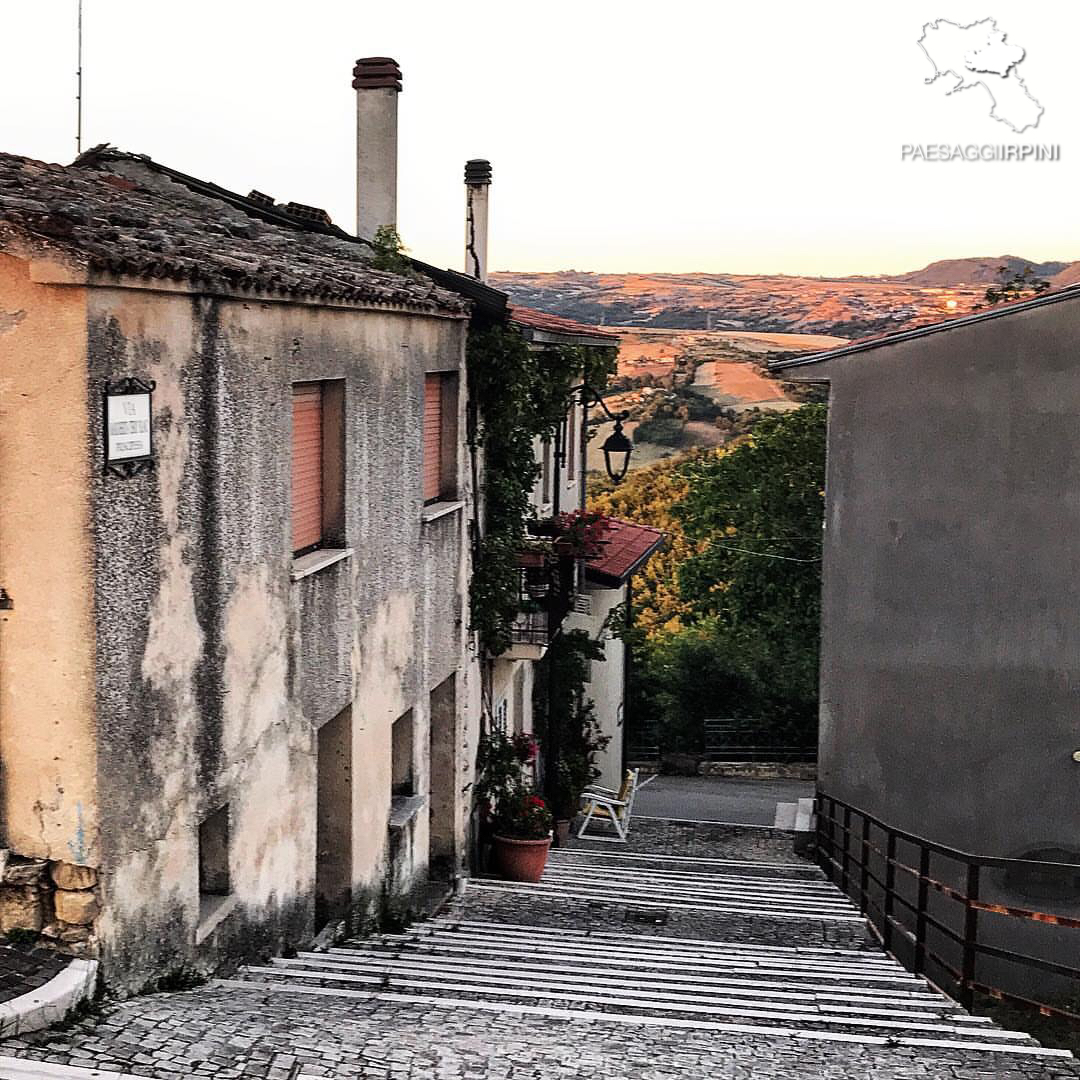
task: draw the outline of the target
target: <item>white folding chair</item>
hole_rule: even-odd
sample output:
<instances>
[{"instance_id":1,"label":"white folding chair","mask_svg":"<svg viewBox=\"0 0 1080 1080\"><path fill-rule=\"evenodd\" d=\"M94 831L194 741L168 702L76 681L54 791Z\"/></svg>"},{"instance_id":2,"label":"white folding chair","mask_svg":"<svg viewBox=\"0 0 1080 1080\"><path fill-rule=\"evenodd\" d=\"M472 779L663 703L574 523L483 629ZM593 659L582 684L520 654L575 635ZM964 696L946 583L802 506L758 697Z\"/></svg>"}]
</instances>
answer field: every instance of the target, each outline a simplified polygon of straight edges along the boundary
<instances>
[{"instance_id":1,"label":"white folding chair","mask_svg":"<svg viewBox=\"0 0 1080 1080\"><path fill-rule=\"evenodd\" d=\"M582 809L584 819L578 833L579 838L626 841L631 819L634 800L638 784L639 770L628 770L619 791L598 786L587 789L582 796ZM593 821L613 825L617 836L613 837L594 834L586 838L586 830Z\"/></svg>"}]
</instances>

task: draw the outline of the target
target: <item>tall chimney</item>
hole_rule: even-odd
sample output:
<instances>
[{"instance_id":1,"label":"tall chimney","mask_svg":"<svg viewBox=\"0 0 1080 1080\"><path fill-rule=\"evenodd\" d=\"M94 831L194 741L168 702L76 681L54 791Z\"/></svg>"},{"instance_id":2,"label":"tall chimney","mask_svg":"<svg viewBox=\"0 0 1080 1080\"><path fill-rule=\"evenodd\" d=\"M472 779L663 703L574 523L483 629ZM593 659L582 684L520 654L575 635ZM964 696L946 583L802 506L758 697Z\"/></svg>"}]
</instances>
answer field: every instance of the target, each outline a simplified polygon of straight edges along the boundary
<instances>
[{"instance_id":1,"label":"tall chimney","mask_svg":"<svg viewBox=\"0 0 1080 1080\"><path fill-rule=\"evenodd\" d=\"M370 241L381 226L396 227L398 95L402 87L400 68L394 59L383 57L370 57L357 60L353 73L353 86L357 92L357 235Z\"/></svg>"},{"instance_id":2,"label":"tall chimney","mask_svg":"<svg viewBox=\"0 0 1080 1080\"><path fill-rule=\"evenodd\" d=\"M489 189L492 179L492 164L484 159L471 159L465 163L466 207L465 256L465 273L487 283Z\"/></svg>"}]
</instances>

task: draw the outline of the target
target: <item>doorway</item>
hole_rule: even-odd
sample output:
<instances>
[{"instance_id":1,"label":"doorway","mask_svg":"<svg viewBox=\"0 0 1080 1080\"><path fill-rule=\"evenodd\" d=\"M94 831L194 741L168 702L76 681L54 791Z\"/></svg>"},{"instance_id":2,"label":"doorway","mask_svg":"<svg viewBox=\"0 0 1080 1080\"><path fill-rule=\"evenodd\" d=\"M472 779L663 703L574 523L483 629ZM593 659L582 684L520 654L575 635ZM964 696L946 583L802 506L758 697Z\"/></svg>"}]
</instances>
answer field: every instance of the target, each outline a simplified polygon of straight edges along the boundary
<instances>
[{"instance_id":1,"label":"doorway","mask_svg":"<svg viewBox=\"0 0 1080 1080\"><path fill-rule=\"evenodd\" d=\"M315 925L317 931L332 920L346 916L351 901L352 869L352 707L348 707L318 729L316 871Z\"/></svg>"},{"instance_id":2,"label":"doorway","mask_svg":"<svg viewBox=\"0 0 1080 1080\"><path fill-rule=\"evenodd\" d=\"M456 675L451 675L430 692L429 703L430 759L429 875L434 878L453 879L460 860L459 793L460 786L457 765L458 733L456 699Z\"/></svg>"}]
</instances>

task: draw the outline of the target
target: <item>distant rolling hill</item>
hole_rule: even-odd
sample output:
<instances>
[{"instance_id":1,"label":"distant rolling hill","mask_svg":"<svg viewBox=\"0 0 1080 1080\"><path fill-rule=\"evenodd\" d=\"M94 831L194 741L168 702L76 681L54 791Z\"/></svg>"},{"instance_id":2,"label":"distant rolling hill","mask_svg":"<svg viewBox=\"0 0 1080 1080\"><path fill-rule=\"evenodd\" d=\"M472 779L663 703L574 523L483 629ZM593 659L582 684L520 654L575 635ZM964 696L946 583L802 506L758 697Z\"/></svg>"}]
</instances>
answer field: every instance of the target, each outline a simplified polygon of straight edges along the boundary
<instances>
[{"instance_id":1,"label":"distant rolling hill","mask_svg":"<svg viewBox=\"0 0 1080 1080\"><path fill-rule=\"evenodd\" d=\"M970 258L936 261L919 270L882 279L895 282L935 287L947 287L962 284L992 285L1000 281L999 270L1005 266L1009 275L1021 272L1029 265L1037 277L1051 280L1071 266L1080 265L1061 262L1038 263L1015 256L1004 255L995 257Z\"/></svg>"},{"instance_id":2,"label":"distant rolling hill","mask_svg":"<svg viewBox=\"0 0 1080 1080\"><path fill-rule=\"evenodd\" d=\"M507 272L492 274L492 284L508 292L515 302L589 323L613 326L679 329L704 329L829 335L848 339L914 327L968 312L982 299L987 286L997 281L999 267L1008 266L1010 274L1031 264L1037 276L1048 278L1057 287L1080 281L1080 262L1036 262L1009 255L939 261L913 272L891 276L834 278L706 273L672 274L598 274L576 271L547 273Z\"/></svg>"}]
</instances>

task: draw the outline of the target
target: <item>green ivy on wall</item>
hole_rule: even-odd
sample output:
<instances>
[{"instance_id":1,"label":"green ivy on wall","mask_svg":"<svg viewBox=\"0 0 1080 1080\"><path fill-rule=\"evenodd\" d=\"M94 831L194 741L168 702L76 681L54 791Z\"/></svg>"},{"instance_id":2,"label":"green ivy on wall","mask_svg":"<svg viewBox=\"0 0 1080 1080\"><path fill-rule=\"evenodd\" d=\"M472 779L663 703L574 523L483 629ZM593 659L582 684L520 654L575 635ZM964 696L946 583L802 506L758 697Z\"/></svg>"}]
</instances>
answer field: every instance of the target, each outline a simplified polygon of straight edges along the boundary
<instances>
[{"instance_id":1,"label":"green ivy on wall","mask_svg":"<svg viewBox=\"0 0 1080 1080\"><path fill-rule=\"evenodd\" d=\"M541 351L532 350L519 332L504 324L481 330L470 330L467 347L467 373L470 408L469 443L474 455L474 477L479 483L473 541L473 571L470 598L472 627L489 653L495 656L507 650L518 603L517 555L533 512L530 499L541 469L534 456L533 439L554 438L565 415L574 388L583 382L600 392L615 369L616 349L561 346ZM483 451L482 475L476 464L476 451Z\"/></svg>"}]
</instances>

